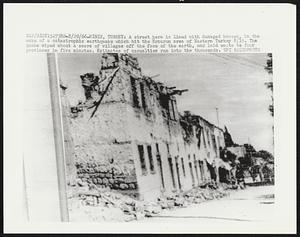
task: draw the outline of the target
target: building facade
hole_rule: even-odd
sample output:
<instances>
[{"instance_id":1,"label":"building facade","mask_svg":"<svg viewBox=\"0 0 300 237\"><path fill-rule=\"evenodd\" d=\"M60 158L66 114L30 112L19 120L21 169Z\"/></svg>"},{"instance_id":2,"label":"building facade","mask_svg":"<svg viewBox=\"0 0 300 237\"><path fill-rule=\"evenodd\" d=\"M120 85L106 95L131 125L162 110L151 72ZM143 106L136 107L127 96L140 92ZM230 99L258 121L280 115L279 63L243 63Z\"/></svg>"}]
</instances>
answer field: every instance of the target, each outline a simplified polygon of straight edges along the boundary
<instances>
[{"instance_id":1,"label":"building facade","mask_svg":"<svg viewBox=\"0 0 300 237\"><path fill-rule=\"evenodd\" d=\"M211 181L220 182L220 170L230 170L231 166L220 157L220 151L225 148L224 131L200 116L194 115L187 111L182 114L177 110L177 98L187 90L179 90L174 87L169 87L143 74L136 58L126 54L103 54L101 60L101 67L98 75L87 73L80 76L86 100L73 107L68 106L66 95L67 88L62 86L63 110L68 111L64 116L64 131L67 162L67 167L75 167L70 174L76 173L76 178L82 182L86 182L99 187L107 187L143 200L149 200L154 199L163 194L185 191Z\"/></svg>"}]
</instances>

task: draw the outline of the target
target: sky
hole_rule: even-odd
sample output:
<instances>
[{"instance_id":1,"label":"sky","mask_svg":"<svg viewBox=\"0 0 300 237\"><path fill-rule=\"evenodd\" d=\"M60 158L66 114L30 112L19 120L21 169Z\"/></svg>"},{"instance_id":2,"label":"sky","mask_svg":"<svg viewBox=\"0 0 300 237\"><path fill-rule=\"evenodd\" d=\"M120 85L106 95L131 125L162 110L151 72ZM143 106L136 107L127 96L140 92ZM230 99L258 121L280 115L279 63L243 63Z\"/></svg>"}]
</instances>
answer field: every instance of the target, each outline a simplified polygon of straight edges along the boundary
<instances>
[{"instance_id":1,"label":"sky","mask_svg":"<svg viewBox=\"0 0 300 237\"><path fill-rule=\"evenodd\" d=\"M178 110L181 112L188 110L195 114L199 115L218 126L216 107L218 109L219 121L219 125L222 129L226 125L235 143L242 144L250 142L257 150L263 149L273 153L273 135L272 130L273 122L273 118L268 111L268 107L271 102L271 92L265 87L264 83L271 80L271 76L264 70L267 58L266 54L145 54L135 55L136 56L142 69L142 73L146 75L151 76L159 74L154 80L162 82L169 86L175 86L179 89L188 89L188 91L177 97ZM60 75L61 80L68 86L67 94L71 104L76 105L79 99L84 100L84 96L79 75L89 72L98 74L100 65L100 54L60 54L58 59Z\"/></svg>"}]
</instances>

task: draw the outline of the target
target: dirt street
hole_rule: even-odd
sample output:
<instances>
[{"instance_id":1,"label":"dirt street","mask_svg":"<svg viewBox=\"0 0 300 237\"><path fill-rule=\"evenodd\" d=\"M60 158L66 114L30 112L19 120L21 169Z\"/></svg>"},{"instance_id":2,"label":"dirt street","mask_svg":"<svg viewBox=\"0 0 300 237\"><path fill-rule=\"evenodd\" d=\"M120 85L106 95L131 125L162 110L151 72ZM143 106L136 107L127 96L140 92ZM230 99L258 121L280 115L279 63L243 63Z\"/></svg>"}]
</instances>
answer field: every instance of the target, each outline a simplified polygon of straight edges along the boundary
<instances>
[{"instance_id":1,"label":"dirt street","mask_svg":"<svg viewBox=\"0 0 300 237\"><path fill-rule=\"evenodd\" d=\"M259 223L271 221L274 211L274 205L275 201L274 196L274 186L259 186L257 187L248 187L244 190L232 191L229 196L218 200L214 200L192 205L186 208L182 208L171 210L165 210L157 217L148 218L138 221L145 223L188 223L211 224L225 223L232 222L230 223L253 222Z\"/></svg>"}]
</instances>

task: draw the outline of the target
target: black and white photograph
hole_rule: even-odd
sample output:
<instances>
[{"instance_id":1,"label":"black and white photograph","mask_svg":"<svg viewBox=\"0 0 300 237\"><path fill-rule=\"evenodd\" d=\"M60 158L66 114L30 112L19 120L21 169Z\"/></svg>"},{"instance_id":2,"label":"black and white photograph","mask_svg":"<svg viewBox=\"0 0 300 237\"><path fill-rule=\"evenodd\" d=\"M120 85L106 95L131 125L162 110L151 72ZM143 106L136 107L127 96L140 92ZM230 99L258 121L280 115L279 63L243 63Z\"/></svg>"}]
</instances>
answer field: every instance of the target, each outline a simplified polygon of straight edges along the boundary
<instances>
[{"instance_id":1,"label":"black and white photograph","mask_svg":"<svg viewBox=\"0 0 300 237\"><path fill-rule=\"evenodd\" d=\"M297 194L296 51L296 4L240 4L236 3L214 4L189 3L184 1L169 3L72 3L64 0L64 3L4 4L3 27L4 146L3 159L3 218L4 234L52 234L223 234L297 234Z\"/></svg>"},{"instance_id":2,"label":"black and white photograph","mask_svg":"<svg viewBox=\"0 0 300 237\"><path fill-rule=\"evenodd\" d=\"M67 202L69 221L80 222L101 222L105 221L118 222L138 221L147 223L172 222L177 223L194 222L202 225L208 222L258 222L267 221L271 218L276 200L274 193L273 105L272 54L145 54L135 55L127 54L107 53L105 54L57 54L49 58L57 62L57 78L60 88L61 114L63 123L64 151L67 189Z\"/></svg>"}]
</instances>

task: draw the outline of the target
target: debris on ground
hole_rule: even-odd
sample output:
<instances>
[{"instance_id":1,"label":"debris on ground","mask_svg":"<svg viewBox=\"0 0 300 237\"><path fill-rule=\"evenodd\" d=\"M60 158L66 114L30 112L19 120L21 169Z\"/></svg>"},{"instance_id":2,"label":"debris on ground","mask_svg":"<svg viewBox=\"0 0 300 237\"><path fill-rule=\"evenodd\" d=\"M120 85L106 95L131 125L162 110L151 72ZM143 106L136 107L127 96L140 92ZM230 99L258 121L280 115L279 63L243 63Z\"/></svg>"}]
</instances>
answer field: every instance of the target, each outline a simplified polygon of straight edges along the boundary
<instances>
[{"instance_id":1,"label":"debris on ground","mask_svg":"<svg viewBox=\"0 0 300 237\"><path fill-rule=\"evenodd\" d=\"M196 187L189 191L177 193L167 196L161 196L155 201L150 202L137 200L128 196L121 194L116 191L106 188L100 189L94 186L80 182L76 187L71 187L69 193L69 203L70 217L71 221L93 221L98 222L103 221L124 222L142 219L146 217L151 217L159 215L162 211L167 209L182 208L192 204L198 204L206 201L218 199L228 195L228 189L235 189L235 187L226 184L222 184L217 187L210 184L203 185L199 187Z\"/></svg>"}]
</instances>

